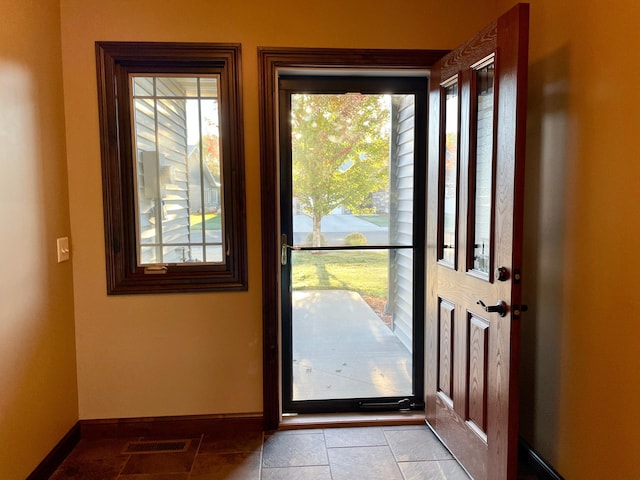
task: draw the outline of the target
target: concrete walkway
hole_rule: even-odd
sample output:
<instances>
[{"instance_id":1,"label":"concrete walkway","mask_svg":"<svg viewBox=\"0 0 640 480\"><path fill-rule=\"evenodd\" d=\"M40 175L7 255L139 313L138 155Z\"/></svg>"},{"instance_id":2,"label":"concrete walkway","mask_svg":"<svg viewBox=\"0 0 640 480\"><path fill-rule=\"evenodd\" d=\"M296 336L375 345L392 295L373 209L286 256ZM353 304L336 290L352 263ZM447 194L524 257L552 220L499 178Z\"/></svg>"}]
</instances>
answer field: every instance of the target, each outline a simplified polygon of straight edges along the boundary
<instances>
[{"instance_id":1,"label":"concrete walkway","mask_svg":"<svg viewBox=\"0 0 640 480\"><path fill-rule=\"evenodd\" d=\"M293 400L308 400L395 396L408 396L412 394L412 355L360 296L354 292L341 290L293 291Z\"/></svg>"}]
</instances>

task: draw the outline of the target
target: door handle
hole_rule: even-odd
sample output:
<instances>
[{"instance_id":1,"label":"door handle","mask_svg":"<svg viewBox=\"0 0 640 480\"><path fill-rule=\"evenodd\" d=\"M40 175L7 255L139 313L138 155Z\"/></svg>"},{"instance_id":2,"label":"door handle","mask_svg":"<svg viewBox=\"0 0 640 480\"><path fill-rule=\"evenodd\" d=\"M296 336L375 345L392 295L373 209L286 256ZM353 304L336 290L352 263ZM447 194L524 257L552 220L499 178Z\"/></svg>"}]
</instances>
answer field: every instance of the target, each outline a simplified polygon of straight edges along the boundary
<instances>
[{"instance_id":1,"label":"door handle","mask_svg":"<svg viewBox=\"0 0 640 480\"><path fill-rule=\"evenodd\" d=\"M288 255L287 248L291 246L287 244L287 235L282 233L281 238L281 263L283 266L288 264L287 263L288 259Z\"/></svg>"},{"instance_id":2,"label":"door handle","mask_svg":"<svg viewBox=\"0 0 640 480\"><path fill-rule=\"evenodd\" d=\"M288 262L288 250L299 250L299 247L296 247L287 243L288 239L286 234L282 234L281 237L281 265L285 266Z\"/></svg>"},{"instance_id":3,"label":"door handle","mask_svg":"<svg viewBox=\"0 0 640 480\"><path fill-rule=\"evenodd\" d=\"M507 304L503 301L499 301L496 305L492 306L488 306L481 300L477 300L477 304L481 306L482 309L489 313L498 313L502 317L506 316L507 310Z\"/></svg>"}]
</instances>

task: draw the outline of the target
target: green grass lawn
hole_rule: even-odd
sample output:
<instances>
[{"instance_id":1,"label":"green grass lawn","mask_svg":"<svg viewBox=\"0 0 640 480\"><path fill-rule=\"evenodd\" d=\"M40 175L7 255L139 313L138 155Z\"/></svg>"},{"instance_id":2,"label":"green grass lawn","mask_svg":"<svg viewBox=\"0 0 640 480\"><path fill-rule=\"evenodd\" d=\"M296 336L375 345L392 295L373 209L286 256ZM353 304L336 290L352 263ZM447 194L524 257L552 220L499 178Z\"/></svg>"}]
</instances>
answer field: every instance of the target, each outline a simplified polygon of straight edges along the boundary
<instances>
[{"instance_id":1,"label":"green grass lawn","mask_svg":"<svg viewBox=\"0 0 640 480\"><path fill-rule=\"evenodd\" d=\"M205 214L205 229L209 230L216 229L221 229L221 218L219 214ZM191 214L190 217L190 225L191 229L196 230L202 230L202 214Z\"/></svg>"},{"instance_id":2,"label":"green grass lawn","mask_svg":"<svg viewBox=\"0 0 640 480\"><path fill-rule=\"evenodd\" d=\"M381 227L388 227L389 219L388 215L383 215L375 214L373 215L357 215L356 217L374 224Z\"/></svg>"},{"instance_id":3,"label":"green grass lawn","mask_svg":"<svg viewBox=\"0 0 640 480\"><path fill-rule=\"evenodd\" d=\"M355 291L363 295L381 298L387 298L388 280L388 252L367 250L346 252L326 251L322 252L296 251L292 252L292 286L294 290L327 289L342 289Z\"/></svg>"}]
</instances>

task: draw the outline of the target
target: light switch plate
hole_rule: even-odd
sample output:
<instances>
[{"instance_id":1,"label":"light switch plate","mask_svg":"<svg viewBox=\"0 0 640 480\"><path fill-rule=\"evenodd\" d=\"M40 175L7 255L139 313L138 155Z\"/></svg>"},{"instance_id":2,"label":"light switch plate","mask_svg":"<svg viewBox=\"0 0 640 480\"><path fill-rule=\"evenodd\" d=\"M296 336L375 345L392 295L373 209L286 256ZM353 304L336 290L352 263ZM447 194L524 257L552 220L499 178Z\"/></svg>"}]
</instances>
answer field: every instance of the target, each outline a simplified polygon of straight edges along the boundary
<instances>
[{"instance_id":1,"label":"light switch plate","mask_svg":"<svg viewBox=\"0 0 640 480\"><path fill-rule=\"evenodd\" d=\"M57 255L58 263L68 261L70 257L69 241L68 237L57 238Z\"/></svg>"}]
</instances>

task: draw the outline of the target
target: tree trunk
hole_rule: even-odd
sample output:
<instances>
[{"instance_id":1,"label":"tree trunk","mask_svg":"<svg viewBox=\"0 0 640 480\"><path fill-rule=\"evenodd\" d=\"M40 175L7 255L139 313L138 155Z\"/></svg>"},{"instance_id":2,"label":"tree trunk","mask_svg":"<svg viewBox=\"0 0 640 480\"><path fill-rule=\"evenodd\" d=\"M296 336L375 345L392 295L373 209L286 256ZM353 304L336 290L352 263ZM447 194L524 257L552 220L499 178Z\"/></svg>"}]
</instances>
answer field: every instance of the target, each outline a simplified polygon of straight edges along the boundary
<instances>
[{"instance_id":1,"label":"tree trunk","mask_svg":"<svg viewBox=\"0 0 640 480\"><path fill-rule=\"evenodd\" d=\"M322 216L314 215L313 218L313 223L312 244L314 247L318 247L322 245L321 238L321 224Z\"/></svg>"}]
</instances>

